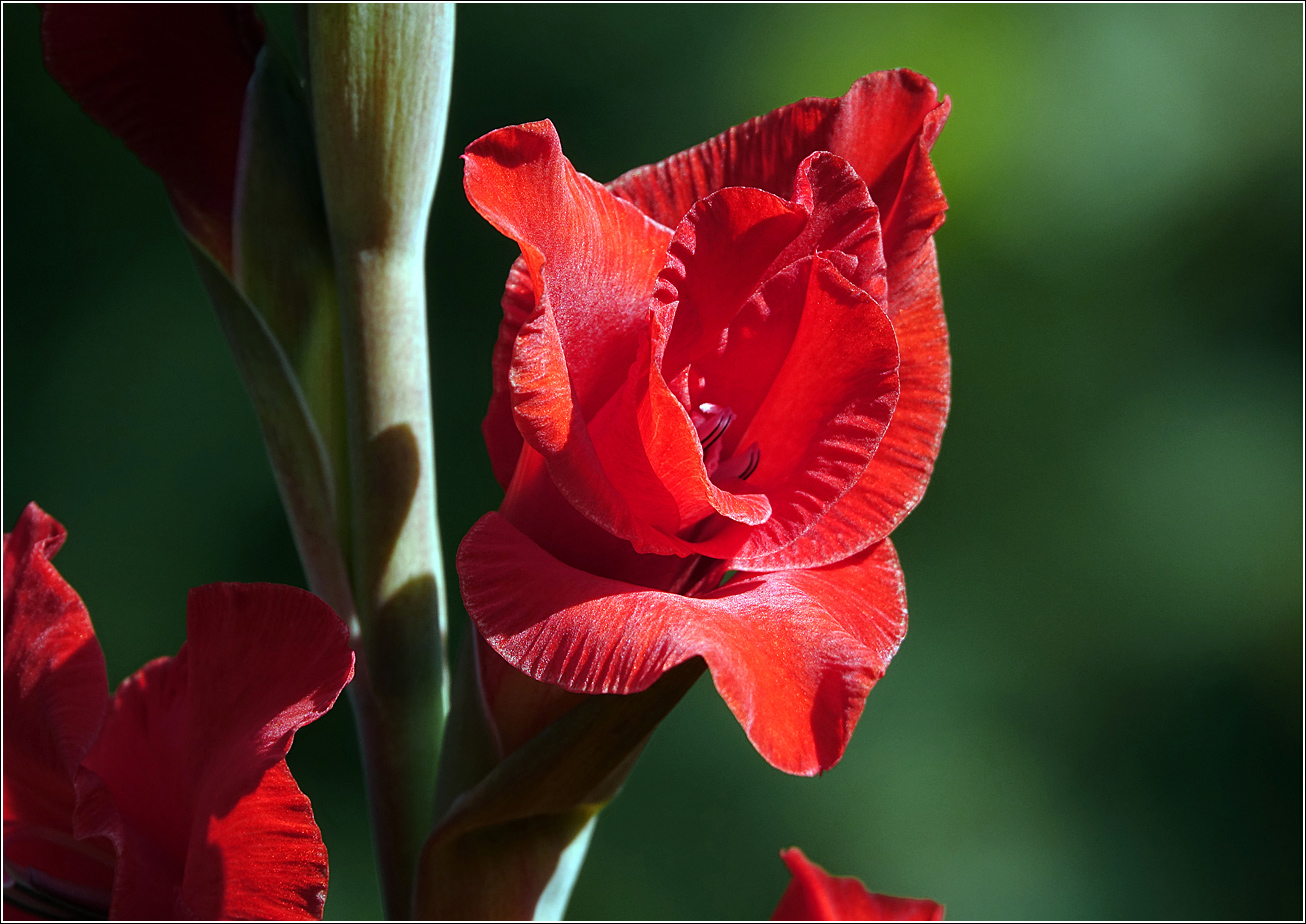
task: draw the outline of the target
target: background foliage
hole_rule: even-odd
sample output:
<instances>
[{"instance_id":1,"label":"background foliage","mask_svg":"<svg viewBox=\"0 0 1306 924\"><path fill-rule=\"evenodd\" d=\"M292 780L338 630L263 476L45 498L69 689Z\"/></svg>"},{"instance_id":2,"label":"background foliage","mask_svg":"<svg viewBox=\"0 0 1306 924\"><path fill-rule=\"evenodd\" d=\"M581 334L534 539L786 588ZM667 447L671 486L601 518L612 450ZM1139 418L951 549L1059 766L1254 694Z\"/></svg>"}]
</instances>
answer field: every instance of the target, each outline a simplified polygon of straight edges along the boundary
<instances>
[{"instance_id":1,"label":"background foliage","mask_svg":"<svg viewBox=\"0 0 1306 924\"><path fill-rule=\"evenodd\" d=\"M429 253L443 528L450 553L474 519L500 501L479 436L502 282L516 249L475 215L461 194L458 155L465 144L500 125L551 117L578 168L604 180L804 95L836 96L867 71L905 65L930 75L955 104L935 157L952 209L938 240L955 367L954 408L929 496L895 535L907 576L913 627L840 766L819 780L789 779L763 764L706 681L661 728L621 796L603 816L570 912L577 917L763 917L786 883L776 850L795 843L833 871L862 876L874 889L944 900L952 917L1294 917L1301 914L1301 401L1302 9L1296 5L1123 7L637 6L467 7L459 11L454 101ZM57 563L90 606L114 681L181 644L186 588L214 580L303 582L254 421L157 179L63 95L40 67L36 8L4 6L4 525L32 498L67 525L71 540ZM289 761L313 803L332 857L329 918L379 914L351 716L344 707L300 734Z\"/></svg>"}]
</instances>

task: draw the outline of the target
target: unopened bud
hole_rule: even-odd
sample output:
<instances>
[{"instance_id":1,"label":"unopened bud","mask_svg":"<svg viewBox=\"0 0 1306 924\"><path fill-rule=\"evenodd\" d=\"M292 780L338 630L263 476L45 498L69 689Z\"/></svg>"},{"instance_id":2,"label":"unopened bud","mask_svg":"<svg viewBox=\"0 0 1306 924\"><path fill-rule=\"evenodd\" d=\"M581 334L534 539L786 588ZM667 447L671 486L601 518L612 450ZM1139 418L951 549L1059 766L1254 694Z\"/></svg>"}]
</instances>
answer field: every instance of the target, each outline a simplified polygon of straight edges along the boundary
<instances>
[{"instance_id":1,"label":"unopened bud","mask_svg":"<svg viewBox=\"0 0 1306 924\"><path fill-rule=\"evenodd\" d=\"M308 31L314 118L321 174L336 249L395 251L422 247L442 152L452 70L454 4L315 4L309 8Z\"/></svg>"}]
</instances>

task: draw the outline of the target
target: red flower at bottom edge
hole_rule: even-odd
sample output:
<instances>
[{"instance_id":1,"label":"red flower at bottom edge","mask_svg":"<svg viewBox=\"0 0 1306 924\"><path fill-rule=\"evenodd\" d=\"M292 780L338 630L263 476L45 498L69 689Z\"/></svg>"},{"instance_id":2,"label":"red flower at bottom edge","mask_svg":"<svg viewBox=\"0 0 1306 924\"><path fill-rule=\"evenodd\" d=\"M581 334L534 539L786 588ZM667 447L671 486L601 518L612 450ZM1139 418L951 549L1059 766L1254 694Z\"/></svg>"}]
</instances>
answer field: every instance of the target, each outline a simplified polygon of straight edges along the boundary
<instances>
[{"instance_id":1,"label":"red flower at bottom edge","mask_svg":"<svg viewBox=\"0 0 1306 924\"><path fill-rule=\"evenodd\" d=\"M327 856L307 798L297 787L284 760L296 730L327 712L353 673L347 629L326 604L305 590L269 584L212 584L189 592L186 642L176 657L156 659L127 679L110 699L103 656L82 601L49 562L67 535L60 524L31 503L3 545L4 653L4 809L5 915L109 916L132 918L321 918L327 885Z\"/></svg>"},{"instance_id":2,"label":"red flower at bottom edge","mask_svg":"<svg viewBox=\"0 0 1306 924\"><path fill-rule=\"evenodd\" d=\"M938 921L943 919L944 906L927 899L908 899L872 893L856 878L832 876L821 867L813 863L797 847L781 851L781 856L791 873L792 879L772 916L772 920L856 920L879 921Z\"/></svg>"}]
</instances>

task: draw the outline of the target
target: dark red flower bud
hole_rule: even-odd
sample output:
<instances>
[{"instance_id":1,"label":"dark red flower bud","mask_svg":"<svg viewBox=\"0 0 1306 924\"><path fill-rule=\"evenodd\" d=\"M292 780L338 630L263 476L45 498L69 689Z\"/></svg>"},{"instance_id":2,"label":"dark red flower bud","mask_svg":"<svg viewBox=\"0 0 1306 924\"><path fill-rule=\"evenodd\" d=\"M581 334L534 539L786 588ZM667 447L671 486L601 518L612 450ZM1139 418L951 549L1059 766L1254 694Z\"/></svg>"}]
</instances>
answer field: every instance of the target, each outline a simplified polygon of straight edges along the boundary
<instances>
[{"instance_id":1,"label":"dark red flower bud","mask_svg":"<svg viewBox=\"0 0 1306 924\"><path fill-rule=\"evenodd\" d=\"M182 225L230 272L232 264L232 225L237 167L246 90L265 34L251 4L50 4L43 10L41 31L46 68L60 85L93 118L126 143L144 165L160 174Z\"/></svg>"}]
</instances>

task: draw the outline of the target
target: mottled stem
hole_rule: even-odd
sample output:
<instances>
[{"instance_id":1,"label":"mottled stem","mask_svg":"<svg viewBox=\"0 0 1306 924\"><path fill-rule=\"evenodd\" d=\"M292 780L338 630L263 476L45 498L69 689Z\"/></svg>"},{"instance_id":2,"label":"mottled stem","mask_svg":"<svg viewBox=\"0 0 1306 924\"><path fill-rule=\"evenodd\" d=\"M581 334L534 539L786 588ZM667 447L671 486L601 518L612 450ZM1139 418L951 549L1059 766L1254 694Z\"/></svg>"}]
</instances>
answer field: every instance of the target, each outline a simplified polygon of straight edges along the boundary
<instances>
[{"instance_id":1,"label":"mottled stem","mask_svg":"<svg viewBox=\"0 0 1306 924\"><path fill-rule=\"evenodd\" d=\"M444 581L438 533L424 273L426 228L442 150L451 71L453 16L452 5L343 4L310 6L307 27L316 142L338 281L348 422L358 669L351 693L358 716L386 914L394 919L410 917L416 858L432 822L437 765L446 704Z\"/></svg>"},{"instance_id":2,"label":"mottled stem","mask_svg":"<svg viewBox=\"0 0 1306 924\"><path fill-rule=\"evenodd\" d=\"M382 255L358 254L353 265L337 263L340 281L349 415L355 593L358 606L358 675L351 689L366 767L374 831L387 915L407 918L415 859L429 828L434 807L434 788L446 702L444 670L444 575L439 551L423 284L420 257L394 262Z\"/></svg>"}]
</instances>

